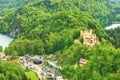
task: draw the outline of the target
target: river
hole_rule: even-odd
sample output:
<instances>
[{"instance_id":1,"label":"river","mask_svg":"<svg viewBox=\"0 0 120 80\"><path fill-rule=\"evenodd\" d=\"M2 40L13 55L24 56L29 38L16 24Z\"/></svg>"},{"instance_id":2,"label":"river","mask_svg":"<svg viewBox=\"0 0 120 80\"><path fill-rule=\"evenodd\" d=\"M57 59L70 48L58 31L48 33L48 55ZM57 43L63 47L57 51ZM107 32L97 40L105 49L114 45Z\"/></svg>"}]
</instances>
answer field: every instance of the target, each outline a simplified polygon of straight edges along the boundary
<instances>
[{"instance_id":1,"label":"river","mask_svg":"<svg viewBox=\"0 0 120 80\"><path fill-rule=\"evenodd\" d=\"M104 28L106 30L114 29L115 28L120 27L120 23L118 24L113 24Z\"/></svg>"},{"instance_id":2,"label":"river","mask_svg":"<svg viewBox=\"0 0 120 80\"><path fill-rule=\"evenodd\" d=\"M14 39L6 35L0 34L0 44L3 48L4 51L5 47L8 47L9 45Z\"/></svg>"}]
</instances>

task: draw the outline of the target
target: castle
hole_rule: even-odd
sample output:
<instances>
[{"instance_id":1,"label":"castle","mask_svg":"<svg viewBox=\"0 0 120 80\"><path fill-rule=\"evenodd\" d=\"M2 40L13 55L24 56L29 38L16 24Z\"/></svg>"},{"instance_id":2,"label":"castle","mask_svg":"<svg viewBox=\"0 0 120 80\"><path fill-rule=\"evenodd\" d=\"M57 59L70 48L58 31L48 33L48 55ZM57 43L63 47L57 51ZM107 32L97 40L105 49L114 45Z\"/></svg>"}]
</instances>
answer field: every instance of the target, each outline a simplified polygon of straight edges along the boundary
<instances>
[{"instance_id":1,"label":"castle","mask_svg":"<svg viewBox=\"0 0 120 80\"><path fill-rule=\"evenodd\" d=\"M96 40L96 35L92 33L92 30L88 30L82 31L81 29L80 33L83 38L83 44L85 44L89 46L93 46L96 45L97 41Z\"/></svg>"}]
</instances>

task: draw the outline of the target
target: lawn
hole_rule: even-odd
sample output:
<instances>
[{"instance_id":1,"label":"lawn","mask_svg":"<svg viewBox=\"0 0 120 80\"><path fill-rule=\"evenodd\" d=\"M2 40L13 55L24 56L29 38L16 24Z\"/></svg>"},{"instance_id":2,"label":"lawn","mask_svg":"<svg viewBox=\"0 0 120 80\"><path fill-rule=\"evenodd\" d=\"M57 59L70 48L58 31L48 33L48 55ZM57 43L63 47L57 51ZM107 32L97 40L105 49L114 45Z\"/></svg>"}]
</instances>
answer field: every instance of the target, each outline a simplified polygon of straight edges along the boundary
<instances>
[{"instance_id":1,"label":"lawn","mask_svg":"<svg viewBox=\"0 0 120 80\"><path fill-rule=\"evenodd\" d=\"M26 75L28 79L33 80L39 80L39 79L36 74L36 73L31 71L29 72L25 72Z\"/></svg>"}]
</instances>

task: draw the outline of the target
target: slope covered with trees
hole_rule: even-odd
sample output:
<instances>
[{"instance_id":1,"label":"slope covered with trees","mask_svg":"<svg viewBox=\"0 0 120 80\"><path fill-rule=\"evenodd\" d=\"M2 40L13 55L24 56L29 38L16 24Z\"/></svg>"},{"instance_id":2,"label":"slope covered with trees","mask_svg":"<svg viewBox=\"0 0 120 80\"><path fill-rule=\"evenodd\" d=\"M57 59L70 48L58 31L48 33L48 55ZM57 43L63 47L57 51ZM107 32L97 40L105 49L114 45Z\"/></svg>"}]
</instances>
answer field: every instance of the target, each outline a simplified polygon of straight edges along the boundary
<instances>
[{"instance_id":1,"label":"slope covered with trees","mask_svg":"<svg viewBox=\"0 0 120 80\"><path fill-rule=\"evenodd\" d=\"M120 46L120 38L119 40L120 32L120 28L118 26L118 28L107 30L106 29L106 33L111 37L105 36L105 38L111 42L116 48L119 48ZM120 3L119 1L114 9L114 13L112 14L115 14L115 19L114 20L116 24L116 22L119 23L120 21Z\"/></svg>"},{"instance_id":2,"label":"slope covered with trees","mask_svg":"<svg viewBox=\"0 0 120 80\"><path fill-rule=\"evenodd\" d=\"M59 58L59 62L64 66L62 70L61 70L65 78L68 78L69 80L73 79L74 80L89 80L87 79L94 80L110 80L110 79L114 80L118 80L120 79L119 66L120 66L119 64L120 58L119 60L120 56L120 49L118 50L117 50L109 44L110 45L105 45L107 44L106 42L103 46L103 44L95 46L90 49L89 50L87 46L86 46L75 44L71 46L71 47L67 49L62 52L57 52L57 58L56 56L57 61ZM88 60L88 63L81 67L80 66L80 62L79 64L80 58L84 58L84 59ZM77 68L76 66L77 63Z\"/></svg>"},{"instance_id":3,"label":"slope covered with trees","mask_svg":"<svg viewBox=\"0 0 120 80\"><path fill-rule=\"evenodd\" d=\"M12 50L17 50L18 54L22 55L21 54L19 50L19 49L22 45L23 52L24 50L28 50L23 53L29 53L34 54L35 50L36 47L39 49L40 48L42 48L42 52L45 53L53 53L64 48L68 46L68 47L72 45L74 39L79 37L79 31L87 28L88 29L93 29L94 31L94 33L96 33L99 39L106 35L102 29L101 25L105 25L111 23L111 18L114 17L110 15L113 11L109 9L109 7L114 8L112 3L107 1L96 1L90 0L92 1L74 0L69 1L61 0L37 0L30 3L29 4L18 9L14 12L9 14L9 15L4 16L0 21L0 32L7 34L8 34L11 36L21 39L16 41L11 44ZM35 44L33 40L34 39L41 41L39 42L45 46L39 46L34 47L31 44ZM29 49L33 49L33 52L29 52L31 51L27 49L26 48L24 43L29 44L31 45ZM8 50L10 49L6 49L6 52L12 52ZM19 43L18 48L15 45ZM27 43L25 39L29 39L31 40L27 40ZM22 43L24 44L20 44L20 43Z\"/></svg>"},{"instance_id":4,"label":"slope covered with trees","mask_svg":"<svg viewBox=\"0 0 120 80\"><path fill-rule=\"evenodd\" d=\"M26 4L29 4L27 3L34 1L32 0L0 0L0 15L1 17L7 14L12 11L12 12L18 8Z\"/></svg>"},{"instance_id":5,"label":"slope covered with trees","mask_svg":"<svg viewBox=\"0 0 120 80\"><path fill-rule=\"evenodd\" d=\"M14 63L10 62L0 61L0 80L28 80L24 72L19 66L19 64Z\"/></svg>"},{"instance_id":6,"label":"slope covered with trees","mask_svg":"<svg viewBox=\"0 0 120 80\"><path fill-rule=\"evenodd\" d=\"M120 50L119 49L115 49L110 42L106 40L110 38L102 28L102 26L111 24L114 20L119 21L117 20L116 19L116 15L120 13L115 11L116 5L117 3L111 2L107 0L68 0L35 0L27 5L20 8L13 12L8 15L5 16L0 19L0 32L3 33L8 34L16 38L10 45L9 47L5 49L5 53L9 55L14 54L15 51L18 55L31 54L31 55L36 54L48 54L52 53L56 54L56 60L58 60L62 66L63 68L61 71L63 74L65 78L75 80L89 80L87 79L94 80L119 80L120 76L120 72L119 67L120 67L119 62L120 55L119 54ZM97 35L97 41L99 41L99 44L93 47L89 47L85 45L82 44L82 40L80 36L80 30L84 30L87 29L92 29L93 33ZM82 67L79 66L79 62L80 58L84 58L88 60L88 64ZM81 40L81 44L76 44L74 43L74 39L79 39ZM76 63L78 66L77 68L73 68Z\"/></svg>"},{"instance_id":7,"label":"slope covered with trees","mask_svg":"<svg viewBox=\"0 0 120 80\"><path fill-rule=\"evenodd\" d=\"M106 30L106 33L111 37L104 37L111 42L116 48L120 48L120 37L119 39L120 35L120 28L119 27L114 29L108 30Z\"/></svg>"},{"instance_id":8,"label":"slope covered with trees","mask_svg":"<svg viewBox=\"0 0 120 80\"><path fill-rule=\"evenodd\" d=\"M41 49L42 47L42 52L49 54L50 53L54 53L55 51L63 49L63 48L68 46L68 47L72 45L75 38L78 38L80 34L79 35L80 30L89 29L93 29L94 31L97 35L100 38L106 35L102 29L102 28L98 22L88 13L85 11L81 11L77 10L80 9L73 4L67 6L69 7L67 9L66 6L68 4L70 4L70 2L62 1L64 2L58 1L54 2L54 1L48 1L42 0L44 1L36 1L24 7L20 8L14 13L4 17L1 21L1 25L0 29L2 33L3 30L3 32L8 34L8 33L12 36L17 37L22 40L20 40L14 41L10 46L10 50L13 48L12 51L17 50L18 54L20 54L21 56L20 48L23 49L24 53L28 53L35 54L36 48ZM36 42L42 41L40 43L44 45L42 46L43 45L34 47L31 45L32 44L36 45ZM27 49L26 44L30 44L29 48L29 49L33 49L33 52ZM13 53L8 49L5 49L8 50L7 52ZM55 7L55 3L58 3L57 7L56 5ZM64 3L67 4L65 5L62 5L63 2ZM34 43L33 39L37 39L36 40ZM26 41L25 39L31 39ZM72 5L74 6L72 7L71 5ZM75 8L75 10L72 9ZM63 6L58 6L61 5ZM15 45L17 44L18 46ZM53 4L51 3L53 2ZM49 4L46 4L47 3ZM52 7L53 6L53 9ZM8 17L10 18L7 18ZM5 20L7 21L4 21ZM18 45L19 44L21 45ZM21 48L22 47L24 48ZM26 50L28 51L25 51Z\"/></svg>"},{"instance_id":9,"label":"slope covered with trees","mask_svg":"<svg viewBox=\"0 0 120 80\"><path fill-rule=\"evenodd\" d=\"M34 1L30 3L27 6L19 8L19 9L12 13L7 16L3 17L3 19L2 19L5 23L0 24L2 25L1 28L3 27L4 28L0 30L3 32L9 33L9 32L5 30L7 29L8 31L10 27L10 29L17 27L21 29L21 27L24 31L24 26L27 26L27 28L30 28L32 25L34 29L34 26L43 25L43 23L41 24L39 23L35 25L36 21L39 22L45 18L43 17L51 16L52 14L61 12L66 11L72 10L75 11L79 11L84 12L89 14L94 18L100 23L102 24L100 25L107 25L111 23L113 21L110 19L114 19L114 16L112 14L114 11L114 6L115 4L110 3L112 2L106 1L97 1L89 0L91 1L77 0L66 1L64 0L38 0ZM35 21L35 23L30 23L33 21ZM36 20L36 18L38 19L39 17L39 20ZM7 26L8 28L5 27Z\"/></svg>"}]
</instances>

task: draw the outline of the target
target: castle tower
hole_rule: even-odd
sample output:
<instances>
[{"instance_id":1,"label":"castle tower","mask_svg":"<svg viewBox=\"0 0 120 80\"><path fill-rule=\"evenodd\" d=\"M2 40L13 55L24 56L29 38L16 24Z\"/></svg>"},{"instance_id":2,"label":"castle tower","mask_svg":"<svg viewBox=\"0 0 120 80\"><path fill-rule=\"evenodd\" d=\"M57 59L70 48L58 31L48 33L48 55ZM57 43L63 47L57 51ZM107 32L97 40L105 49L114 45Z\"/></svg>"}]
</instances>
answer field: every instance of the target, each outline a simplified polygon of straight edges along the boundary
<instances>
[{"instance_id":1,"label":"castle tower","mask_svg":"<svg viewBox=\"0 0 120 80\"><path fill-rule=\"evenodd\" d=\"M80 33L83 38L83 44L85 44L89 46L97 45L96 44L97 40L96 42L96 35L92 33L92 28L91 30L87 30L83 31L81 29Z\"/></svg>"}]
</instances>

